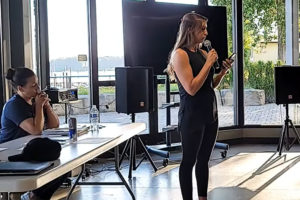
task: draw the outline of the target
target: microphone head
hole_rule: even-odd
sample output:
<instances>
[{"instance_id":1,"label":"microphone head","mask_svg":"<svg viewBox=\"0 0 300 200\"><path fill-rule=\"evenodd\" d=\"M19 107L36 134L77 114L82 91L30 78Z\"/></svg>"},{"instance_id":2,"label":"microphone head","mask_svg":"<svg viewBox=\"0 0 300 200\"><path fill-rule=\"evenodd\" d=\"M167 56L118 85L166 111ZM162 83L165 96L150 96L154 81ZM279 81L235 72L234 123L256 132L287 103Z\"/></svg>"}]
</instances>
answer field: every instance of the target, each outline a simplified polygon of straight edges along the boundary
<instances>
[{"instance_id":1,"label":"microphone head","mask_svg":"<svg viewBox=\"0 0 300 200\"><path fill-rule=\"evenodd\" d=\"M209 40L205 40L203 44L204 46L208 48L209 47L211 47L211 42Z\"/></svg>"}]
</instances>

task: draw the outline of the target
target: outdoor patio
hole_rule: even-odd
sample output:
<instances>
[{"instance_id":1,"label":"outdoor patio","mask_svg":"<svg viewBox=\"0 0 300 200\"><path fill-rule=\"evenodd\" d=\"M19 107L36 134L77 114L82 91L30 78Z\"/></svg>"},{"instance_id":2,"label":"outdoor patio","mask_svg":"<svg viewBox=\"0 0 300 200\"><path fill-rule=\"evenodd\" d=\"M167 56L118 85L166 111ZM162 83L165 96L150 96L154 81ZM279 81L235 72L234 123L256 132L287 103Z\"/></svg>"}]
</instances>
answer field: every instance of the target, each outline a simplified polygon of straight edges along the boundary
<instances>
[{"instance_id":1,"label":"outdoor patio","mask_svg":"<svg viewBox=\"0 0 300 200\"><path fill-rule=\"evenodd\" d=\"M277 105L273 103L271 104L267 104L256 106L245 106L245 125L281 125L285 118L285 107L282 105ZM224 106L218 105L219 113L219 127L233 126L234 122L233 106ZM130 115L120 113L112 112L101 112L100 117L100 122L118 122L122 123L131 122L131 118ZM294 124L300 124L300 108L298 104L289 105L289 114ZM166 109L159 109L158 111L159 131L166 125ZM136 113L136 122L143 122L148 124L148 113ZM79 123L89 123L89 114L81 114L79 115L75 115ZM171 124L177 124L177 118L178 108L171 108ZM65 116L59 116L61 124L65 123Z\"/></svg>"}]
</instances>

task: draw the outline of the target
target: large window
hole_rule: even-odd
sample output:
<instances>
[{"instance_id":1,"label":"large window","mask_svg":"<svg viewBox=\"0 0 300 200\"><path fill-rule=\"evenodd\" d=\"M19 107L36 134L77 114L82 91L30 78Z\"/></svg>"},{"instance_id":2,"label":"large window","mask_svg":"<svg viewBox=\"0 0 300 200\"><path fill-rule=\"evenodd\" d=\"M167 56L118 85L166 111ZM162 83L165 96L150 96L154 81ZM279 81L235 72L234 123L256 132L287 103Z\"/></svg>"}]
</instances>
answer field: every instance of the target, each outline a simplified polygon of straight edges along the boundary
<instances>
[{"instance_id":1,"label":"large window","mask_svg":"<svg viewBox=\"0 0 300 200\"><path fill-rule=\"evenodd\" d=\"M224 77L218 88L215 89L215 93L217 98L218 105L219 125L221 127L231 126L234 125L234 109L233 90L234 92L233 85L233 70L230 70L228 74ZM223 0L210 0L209 3L210 6L225 6L227 10L227 29L228 51L229 55L233 52L232 39L233 41L232 32L232 6L231 1ZM208 22L208 27L209 25L209 20Z\"/></svg>"},{"instance_id":2,"label":"large window","mask_svg":"<svg viewBox=\"0 0 300 200\"><path fill-rule=\"evenodd\" d=\"M48 19L49 41L49 51L50 73L50 82L52 87L61 88L78 88L79 96L80 101L74 104L73 103L68 111L70 115L76 115L79 122L88 122L89 120L88 116L89 108L89 71L88 62L83 60L88 60L88 47L87 4L86 0L50 0L48 3ZM66 122L64 117L65 113L64 104L58 104L54 106L55 111L61 116L60 118L61 122ZM81 59L85 57L87 59Z\"/></svg>"},{"instance_id":3,"label":"large window","mask_svg":"<svg viewBox=\"0 0 300 200\"><path fill-rule=\"evenodd\" d=\"M96 0L97 10L97 28L98 50L99 81L108 80L114 80L115 67L124 67L124 53L123 40L122 5L122 0L116 0L112 1L110 0Z\"/></svg>"},{"instance_id":4,"label":"large window","mask_svg":"<svg viewBox=\"0 0 300 200\"><path fill-rule=\"evenodd\" d=\"M285 1L270 2L266 0L256 2L249 0L243 0L244 44L244 85L245 125L264 125L281 124L285 115L285 109L281 106L277 106L274 102L274 67L285 64L285 39ZM87 0L48 0L49 51L50 73L50 82L52 87L62 88L75 87L79 89L79 96L81 103L71 106L71 114L77 114L79 122L88 122L89 102L89 70L87 10ZM115 81L114 68L124 66L122 14L122 0L96 0L97 8L98 57L99 81ZM233 76L232 70L216 91L218 102L220 125L222 127L234 125ZM130 116L115 113L115 86L99 87L100 97L101 122L130 122ZM228 47L229 55L232 51L232 0L208 0L210 6L227 6L227 19ZM37 73L35 56L38 51L36 41L35 0L30 0L31 4L32 41L33 59L32 67ZM296 105L290 105L290 116L296 125L300 122L300 107ZM158 99L159 107L166 102L165 93L166 88L164 84L158 84ZM192 4L197 5L199 0L154 0L158 2ZM165 126L166 118L165 109L159 109L159 130ZM171 124L177 124L177 108L171 108ZM64 122L64 104L54 106L61 118ZM148 123L148 113L137 114L137 121L142 121ZM172 93L171 101L179 101L178 94ZM171 91L177 91L176 84L171 84Z\"/></svg>"},{"instance_id":5,"label":"large window","mask_svg":"<svg viewBox=\"0 0 300 200\"><path fill-rule=\"evenodd\" d=\"M122 0L96 0L97 20L97 27L98 49L98 63L99 81L106 81L115 80L115 67L124 67L124 58L123 35L122 7ZM107 86L105 87L100 87L100 92L99 99L100 105L100 122L131 122L131 116L126 114L118 113L116 111L115 86ZM138 122L143 122L147 124L149 120L148 113L137 113L135 121Z\"/></svg>"},{"instance_id":6,"label":"large window","mask_svg":"<svg viewBox=\"0 0 300 200\"><path fill-rule=\"evenodd\" d=\"M244 93L245 115L245 125L251 125L255 124L260 125L267 125L282 124L282 119L285 113L285 109L275 104L274 83L274 67L279 66L285 63L285 1L271 1L263 0L258 2L250 1L243 1L244 23ZM294 111L294 106L290 106L290 111L291 118L295 118Z\"/></svg>"}]
</instances>

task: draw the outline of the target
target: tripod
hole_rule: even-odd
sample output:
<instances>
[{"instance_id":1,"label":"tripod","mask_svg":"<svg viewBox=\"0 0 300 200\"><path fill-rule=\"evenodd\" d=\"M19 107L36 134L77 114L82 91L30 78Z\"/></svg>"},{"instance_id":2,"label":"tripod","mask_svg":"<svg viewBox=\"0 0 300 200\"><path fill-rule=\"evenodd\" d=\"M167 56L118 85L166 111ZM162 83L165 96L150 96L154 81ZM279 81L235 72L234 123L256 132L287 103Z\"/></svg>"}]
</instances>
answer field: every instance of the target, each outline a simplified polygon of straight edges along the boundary
<instances>
[{"instance_id":1,"label":"tripod","mask_svg":"<svg viewBox=\"0 0 300 200\"><path fill-rule=\"evenodd\" d=\"M136 170L140 165L144 159L144 156L137 165L136 162L136 143L139 143L146 157L149 161L153 168L156 173L157 169L157 168L152 159L147 149L139 136L140 135L135 135L135 136L131 138L128 140L127 141L120 158L119 166L120 166L129 148L129 170L128 178L131 179L132 177L132 170ZM133 113L132 112L131 117L132 123L136 122L135 121L135 114Z\"/></svg>"},{"instance_id":2,"label":"tripod","mask_svg":"<svg viewBox=\"0 0 300 200\"><path fill-rule=\"evenodd\" d=\"M288 104L285 104L286 110L286 118L283 125L282 129L281 134L277 148L278 153L279 151L279 156L281 156L283 145L284 145L286 150L289 151L289 149L293 146L297 139L300 145L300 138L299 134L297 130L293 124L291 119L289 119L289 115ZM293 130L296 137L294 139L290 144L290 140L289 131L290 126L291 126Z\"/></svg>"}]
</instances>

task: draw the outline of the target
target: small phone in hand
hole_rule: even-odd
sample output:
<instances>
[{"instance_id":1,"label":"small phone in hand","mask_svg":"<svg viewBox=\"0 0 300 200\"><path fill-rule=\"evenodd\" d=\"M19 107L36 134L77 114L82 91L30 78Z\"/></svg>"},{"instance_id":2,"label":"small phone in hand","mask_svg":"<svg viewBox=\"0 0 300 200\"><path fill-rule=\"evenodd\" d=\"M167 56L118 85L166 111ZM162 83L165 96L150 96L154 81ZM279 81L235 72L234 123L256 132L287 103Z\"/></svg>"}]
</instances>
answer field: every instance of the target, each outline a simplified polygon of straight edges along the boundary
<instances>
[{"instance_id":1,"label":"small phone in hand","mask_svg":"<svg viewBox=\"0 0 300 200\"><path fill-rule=\"evenodd\" d=\"M228 58L229 60L233 62L235 59L236 53L232 53Z\"/></svg>"}]
</instances>

